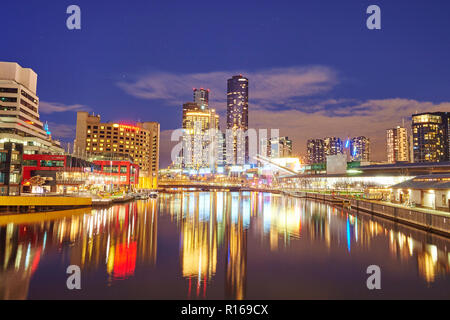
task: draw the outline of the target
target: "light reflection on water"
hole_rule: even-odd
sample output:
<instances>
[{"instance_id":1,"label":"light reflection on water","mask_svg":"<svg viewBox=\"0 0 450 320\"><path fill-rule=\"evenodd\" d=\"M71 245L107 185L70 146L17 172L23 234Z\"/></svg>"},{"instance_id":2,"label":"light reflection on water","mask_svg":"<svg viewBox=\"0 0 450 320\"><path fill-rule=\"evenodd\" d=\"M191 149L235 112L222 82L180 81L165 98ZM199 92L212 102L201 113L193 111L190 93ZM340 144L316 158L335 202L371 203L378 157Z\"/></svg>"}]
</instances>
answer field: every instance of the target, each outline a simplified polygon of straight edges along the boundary
<instances>
[{"instance_id":1,"label":"light reflection on water","mask_svg":"<svg viewBox=\"0 0 450 320\"><path fill-rule=\"evenodd\" d=\"M369 216L346 211L324 204L270 194L252 193L184 193L160 194L158 199L118 205L107 209L69 211L52 221L42 215L30 216L30 223L23 222L0 224L0 299L79 298L103 298L246 299L351 298L372 298L365 286L365 268L372 263L382 266L384 298L423 297L450 298L450 240ZM67 291L65 268L73 264L81 266L83 287L80 292Z\"/></svg>"}]
</instances>

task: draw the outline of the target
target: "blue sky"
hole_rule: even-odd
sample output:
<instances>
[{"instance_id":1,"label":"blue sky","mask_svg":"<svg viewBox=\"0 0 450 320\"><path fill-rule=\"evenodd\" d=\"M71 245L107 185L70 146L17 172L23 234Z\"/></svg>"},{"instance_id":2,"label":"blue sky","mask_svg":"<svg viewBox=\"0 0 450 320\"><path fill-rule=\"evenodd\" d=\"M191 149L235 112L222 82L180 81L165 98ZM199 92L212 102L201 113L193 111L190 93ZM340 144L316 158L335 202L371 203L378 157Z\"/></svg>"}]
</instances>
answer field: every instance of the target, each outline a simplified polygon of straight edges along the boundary
<instances>
[{"instance_id":1,"label":"blue sky","mask_svg":"<svg viewBox=\"0 0 450 320\"><path fill-rule=\"evenodd\" d=\"M49 122L55 135L65 141L74 140L75 110L88 110L100 114L103 120L142 121L157 121L161 123L162 139L168 139L171 130L181 126L181 102L192 100L192 87L211 88L212 104L223 116L225 111L226 79L234 74L242 73L250 79L250 126L257 128L279 128L281 133L293 138L295 151L305 154L305 141L308 137L367 135L372 139L374 159L384 160L384 130L405 120L415 111L439 110L450 111L450 1L365 1L357 0L335 1L281 1L137 1L37 1L25 0L20 2L4 1L0 23L3 31L0 61L17 61L21 66L33 68L38 74L38 92L41 102L41 119ZM66 28L66 8L73 3L81 7L83 29L73 32ZM382 30L366 29L366 8L372 3L381 7ZM167 150L162 150L162 166L167 164Z\"/></svg>"}]
</instances>

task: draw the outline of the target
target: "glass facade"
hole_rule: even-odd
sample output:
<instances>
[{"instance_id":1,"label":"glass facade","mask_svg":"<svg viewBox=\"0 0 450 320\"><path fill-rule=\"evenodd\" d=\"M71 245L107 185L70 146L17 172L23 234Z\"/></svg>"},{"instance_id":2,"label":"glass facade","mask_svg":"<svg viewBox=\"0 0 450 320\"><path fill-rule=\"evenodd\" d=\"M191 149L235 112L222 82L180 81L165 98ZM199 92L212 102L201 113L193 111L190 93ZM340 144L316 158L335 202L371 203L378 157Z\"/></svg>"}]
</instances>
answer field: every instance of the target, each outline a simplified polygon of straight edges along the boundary
<instances>
[{"instance_id":1,"label":"glass facade","mask_svg":"<svg viewBox=\"0 0 450 320\"><path fill-rule=\"evenodd\" d=\"M449 113L445 112L438 112L434 113L426 113L414 115L412 117L413 151L414 162L436 162L449 161Z\"/></svg>"}]
</instances>

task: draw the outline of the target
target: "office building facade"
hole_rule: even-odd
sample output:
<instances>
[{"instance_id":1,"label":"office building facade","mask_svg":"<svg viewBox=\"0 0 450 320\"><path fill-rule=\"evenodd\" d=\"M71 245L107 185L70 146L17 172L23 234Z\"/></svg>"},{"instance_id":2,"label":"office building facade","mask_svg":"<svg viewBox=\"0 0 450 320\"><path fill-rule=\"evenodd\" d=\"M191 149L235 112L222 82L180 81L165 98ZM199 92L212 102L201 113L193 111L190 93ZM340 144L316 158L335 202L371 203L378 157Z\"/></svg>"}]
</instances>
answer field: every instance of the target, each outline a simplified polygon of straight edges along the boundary
<instances>
[{"instance_id":1,"label":"office building facade","mask_svg":"<svg viewBox=\"0 0 450 320\"><path fill-rule=\"evenodd\" d=\"M52 140L48 127L40 120L39 111L39 99L36 93L37 85L37 75L31 68L22 68L18 63L4 62L0 62L0 148L2 148L2 144L7 142L24 144L24 152L28 154L43 153L47 153L60 154L64 152L58 141Z\"/></svg>"}]
</instances>

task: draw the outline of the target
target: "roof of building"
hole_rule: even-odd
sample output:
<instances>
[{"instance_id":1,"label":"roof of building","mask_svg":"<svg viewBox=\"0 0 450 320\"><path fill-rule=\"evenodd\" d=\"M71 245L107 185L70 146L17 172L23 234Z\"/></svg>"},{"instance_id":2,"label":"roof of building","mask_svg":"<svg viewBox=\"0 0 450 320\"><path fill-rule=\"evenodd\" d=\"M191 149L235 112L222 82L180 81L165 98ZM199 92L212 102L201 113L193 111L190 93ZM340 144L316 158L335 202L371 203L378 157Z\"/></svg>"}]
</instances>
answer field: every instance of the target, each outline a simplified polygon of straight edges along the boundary
<instances>
[{"instance_id":1,"label":"roof of building","mask_svg":"<svg viewBox=\"0 0 450 320\"><path fill-rule=\"evenodd\" d=\"M416 163L400 162L392 164L378 164L363 166L358 167L361 169L379 169L386 168L386 169L390 168L394 169L401 168L413 168L434 167L444 167L449 166L450 168L450 164L449 160L444 162L432 162Z\"/></svg>"},{"instance_id":2,"label":"roof of building","mask_svg":"<svg viewBox=\"0 0 450 320\"><path fill-rule=\"evenodd\" d=\"M392 188L397 189L450 189L450 174L432 174L430 175L418 176L414 178L392 186Z\"/></svg>"}]
</instances>

